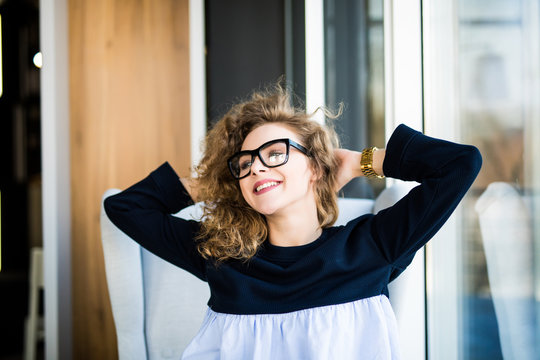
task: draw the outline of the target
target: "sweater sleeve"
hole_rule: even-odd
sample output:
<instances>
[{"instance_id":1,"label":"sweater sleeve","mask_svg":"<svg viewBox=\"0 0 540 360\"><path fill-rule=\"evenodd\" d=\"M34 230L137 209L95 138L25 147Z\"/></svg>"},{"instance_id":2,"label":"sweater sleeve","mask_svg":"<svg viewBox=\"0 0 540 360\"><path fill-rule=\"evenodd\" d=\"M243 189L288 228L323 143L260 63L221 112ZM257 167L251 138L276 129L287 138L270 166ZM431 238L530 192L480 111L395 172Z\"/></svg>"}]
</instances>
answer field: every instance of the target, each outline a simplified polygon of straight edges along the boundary
<instances>
[{"instance_id":1,"label":"sweater sleeve","mask_svg":"<svg viewBox=\"0 0 540 360\"><path fill-rule=\"evenodd\" d=\"M201 227L198 221L182 219L171 215L192 204L192 200L173 169L168 163L164 163L144 179L118 194L106 198L104 202L105 211L110 220L120 229L143 247L165 260L186 270L201 279L206 281L206 273L205 260L198 254L195 237Z\"/></svg>"},{"instance_id":2,"label":"sweater sleeve","mask_svg":"<svg viewBox=\"0 0 540 360\"><path fill-rule=\"evenodd\" d=\"M433 237L451 215L472 184L481 167L482 159L478 149L473 146L457 144L429 137L404 125L400 125L393 133L387 145L383 169L386 176L421 183L392 207L382 210L373 218L371 230L372 235L386 260L399 270L403 270L412 260L415 253Z\"/></svg>"}]
</instances>

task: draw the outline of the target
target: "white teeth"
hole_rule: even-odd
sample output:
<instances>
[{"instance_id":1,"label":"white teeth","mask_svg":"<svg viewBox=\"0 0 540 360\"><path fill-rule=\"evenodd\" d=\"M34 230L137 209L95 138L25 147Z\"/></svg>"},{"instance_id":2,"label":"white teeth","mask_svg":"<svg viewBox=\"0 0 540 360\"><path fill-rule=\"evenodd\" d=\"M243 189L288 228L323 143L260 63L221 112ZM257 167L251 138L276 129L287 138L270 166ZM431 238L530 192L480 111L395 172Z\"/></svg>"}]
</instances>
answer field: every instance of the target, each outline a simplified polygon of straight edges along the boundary
<instances>
[{"instance_id":1,"label":"white teeth","mask_svg":"<svg viewBox=\"0 0 540 360\"><path fill-rule=\"evenodd\" d=\"M269 182L267 182L261 185L256 188L256 192L262 191L261 190L269 187L278 185L280 183L271 181Z\"/></svg>"}]
</instances>

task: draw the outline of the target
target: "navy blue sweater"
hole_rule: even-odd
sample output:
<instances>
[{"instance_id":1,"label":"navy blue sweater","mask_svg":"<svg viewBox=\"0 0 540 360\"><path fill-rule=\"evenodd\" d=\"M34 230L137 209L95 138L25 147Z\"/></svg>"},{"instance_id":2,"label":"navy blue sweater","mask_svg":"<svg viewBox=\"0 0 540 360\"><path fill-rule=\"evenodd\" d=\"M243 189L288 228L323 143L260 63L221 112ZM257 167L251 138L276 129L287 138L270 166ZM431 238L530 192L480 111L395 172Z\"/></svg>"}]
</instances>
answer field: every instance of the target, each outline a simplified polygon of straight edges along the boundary
<instances>
[{"instance_id":1,"label":"navy blue sweater","mask_svg":"<svg viewBox=\"0 0 540 360\"><path fill-rule=\"evenodd\" d=\"M386 176L421 183L394 205L376 214L363 215L344 226L326 228L318 239L307 245L292 247L277 247L265 241L255 257L246 262L229 260L216 267L213 261L203 259L197 251L194 239L201 225L197 222L181 219L170 215L194 203L168 163L162 165L147 177L124 191L105 200L105 211L114 224L145 248L164 259L188 271L209 284L211 293L208 305L216 312L236 314L261 314L282 313L320 306L338 304L387 293L387 285L409 265L417 251L438 231L454 210L474 180L481 166L481 155L475 147L453 143L428 137L401 124L394 132L387 145L383 169Z\"/></svg>"}]
</instances>

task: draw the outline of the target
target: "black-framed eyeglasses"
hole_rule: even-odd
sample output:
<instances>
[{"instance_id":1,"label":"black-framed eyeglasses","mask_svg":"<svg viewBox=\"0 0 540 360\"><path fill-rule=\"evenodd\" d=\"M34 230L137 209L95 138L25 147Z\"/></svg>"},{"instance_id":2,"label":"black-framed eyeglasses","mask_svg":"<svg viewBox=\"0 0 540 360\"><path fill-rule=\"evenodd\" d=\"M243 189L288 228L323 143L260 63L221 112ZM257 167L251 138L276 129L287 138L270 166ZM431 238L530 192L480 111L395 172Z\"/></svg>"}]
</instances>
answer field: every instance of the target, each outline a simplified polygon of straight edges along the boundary
<instances>
[{"instance_id":1,"label":"black-framed eyeglasses","mask_svg":"<svg viewBox=\"0 0 540 360\"><path fill-rule=\"evenodd\" d=\"M309 157L307 149L301 145L290 139L285 138L270 141L263 144L258 148L254 150L246 150L238 152L232 156L227 160L228 162L229 169L233 177L239 180L246 177L250 174L252 165L256 157L258 156L263 165L269 168L276 167L283 165L288 162L290 145Z\"/></svg>"}]
</instances>

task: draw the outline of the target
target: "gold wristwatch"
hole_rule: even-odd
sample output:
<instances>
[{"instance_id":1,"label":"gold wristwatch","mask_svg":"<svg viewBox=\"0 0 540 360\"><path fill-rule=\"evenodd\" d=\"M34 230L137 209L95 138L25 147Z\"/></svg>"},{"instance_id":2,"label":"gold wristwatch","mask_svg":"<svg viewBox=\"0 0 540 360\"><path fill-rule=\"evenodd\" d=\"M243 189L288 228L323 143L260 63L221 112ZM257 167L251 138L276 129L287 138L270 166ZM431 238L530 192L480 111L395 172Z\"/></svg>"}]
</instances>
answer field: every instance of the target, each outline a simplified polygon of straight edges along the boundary
<instances>
[{"instance_id":1,"label":"gold wristwatch","mask_svg":"<svg viewBox=\"0 0 540 360\"><path fill-rule=\"evenodd\" d=\"M378 175L374 170L373 167L373 155L374 151L379 150L375 147L370 147L364 149L361 154L361 171L363 175L367 178L376 178L374 177L381 179L385 177L385 176Z\"/></svg>"}]
</instances>

